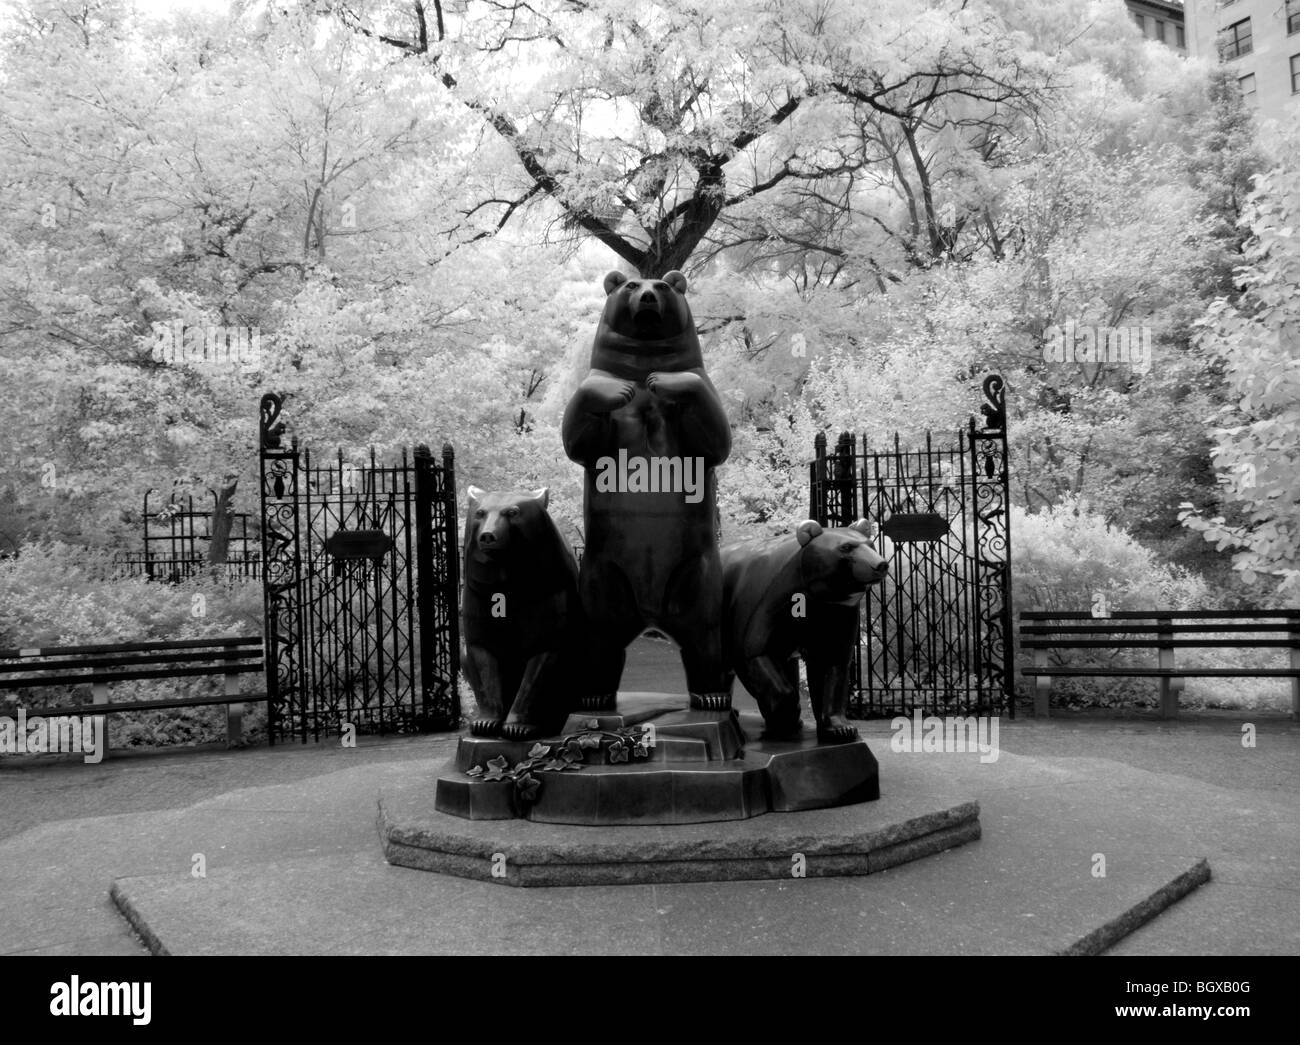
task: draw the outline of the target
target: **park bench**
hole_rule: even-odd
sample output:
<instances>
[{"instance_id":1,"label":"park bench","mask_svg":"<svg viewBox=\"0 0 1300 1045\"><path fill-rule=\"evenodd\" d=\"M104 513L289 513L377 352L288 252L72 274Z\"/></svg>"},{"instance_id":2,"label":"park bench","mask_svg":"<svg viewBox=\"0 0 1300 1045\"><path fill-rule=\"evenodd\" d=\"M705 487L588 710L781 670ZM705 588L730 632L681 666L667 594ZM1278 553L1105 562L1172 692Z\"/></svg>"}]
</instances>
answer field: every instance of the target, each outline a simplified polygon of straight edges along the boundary
<instances>
[{"instance_id":1,"label":"park bench","mask_svg":"<svg viewBox=\"0 0 1300 1045\"><path fill-rule=\"evenodd\" d=\"M1035 678L1034 714L1047 716L1053 679L1062 676L1154 678L1158 680L1162 718L1171 718L1177 715L1178 696L1187 677L1271 677L1291 679L1292 717L1300 717L1300 609L1273 611L1191 611L1115 612L1100 618L1086 612L1023 611L1020 615L1020 647L1033 652L1033 665L1022 669L1023 676ZM1289 668L1230 667L1209 668L1175 665L1175 651L1184 648L1289 649ZM1083 665L1051 665L1049 653L1068 649L1112 650L1151 649L1158 655L1155 667L1106 667ZM1199 635L1231 635L1240 637L1195 637Z\"/></svg>"},{"instance_id":2,"label":"park bench","mask_svg":"<svg viewBox=\"0 0 1300 1045\"><path fill-rule=\"evenodd\" d=\"M230 747L240 742L243 704L267 701L266 692L242 693L239 689L239 675L263 671L262 637L228 636L206 639L109 644L0 649L0 691L87 684L92 688L92 704L71 704L27 709L29 714L50 718L227 705L227 742ZM130 680L184 678L199 676L223 676L223 693L199 697L113 701L109 688L112 683Z\"/></svg>"}]
</instances>

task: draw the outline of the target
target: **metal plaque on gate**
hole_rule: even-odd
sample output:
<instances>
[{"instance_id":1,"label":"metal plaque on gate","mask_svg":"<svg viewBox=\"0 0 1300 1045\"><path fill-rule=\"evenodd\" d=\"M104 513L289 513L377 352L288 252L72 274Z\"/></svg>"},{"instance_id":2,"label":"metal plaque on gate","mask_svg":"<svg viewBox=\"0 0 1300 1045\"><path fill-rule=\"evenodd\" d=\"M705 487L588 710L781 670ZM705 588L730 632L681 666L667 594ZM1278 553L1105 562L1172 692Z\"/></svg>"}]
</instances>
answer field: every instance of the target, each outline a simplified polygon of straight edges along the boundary
<instances>
[{"instance_id":1,"label":"metal plaque on gate","mask_svg":"<svg viewBox=\"0 0 1300 1045\"><path fill-rule=\"evenodd\" d=\"M354 530L339 529L325 541L326 550L336 560L381 559L388 554L394 544L390 536L383 531L374 529Z\"/></svg>"},{"instance_id":2,"label":"metal plaque on gate","mask_svg":"<svg viewBox=\"0 0 1300 1045\"><path fill-rule=\"evenodd\" d=\"M944 516L934 513L898 513L893 515L881 525L881 532L895 542L933 541L943 537L950 532L949 522Z\"/></svg>"}]
</instances>

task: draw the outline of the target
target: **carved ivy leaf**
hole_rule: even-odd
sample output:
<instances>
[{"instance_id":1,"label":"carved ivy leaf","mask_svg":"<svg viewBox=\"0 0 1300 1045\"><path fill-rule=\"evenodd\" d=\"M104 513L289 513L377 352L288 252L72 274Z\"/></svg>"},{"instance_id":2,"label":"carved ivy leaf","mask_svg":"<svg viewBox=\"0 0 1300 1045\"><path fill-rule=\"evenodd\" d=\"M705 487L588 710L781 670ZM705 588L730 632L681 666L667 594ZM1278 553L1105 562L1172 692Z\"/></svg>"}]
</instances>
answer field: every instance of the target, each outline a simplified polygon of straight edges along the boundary
<instances>
[{"instance_id":1,"label":"carved ivy leaf","mask_svg":"<svg viewBox=\"0 0 1300 1045\"><path fill-rule=\"evenodd\" d=\"M578 738L578 744L583 749L596 749L600 747L601 741L599 735L585 734Z\"/></svg>"},{"instance_id":2,"label":"carved ivy leaf","mask_svg":"<svg viewBox=\"0 0 1300 1045\"><path fill-rule=\"evenodd\" d=\"M509 772L504 770L494 769L484 775L482 778L486 782L503 780L510 776Z\"/></svg>"},{"instance_id":3,"label":"carved ivy leaf","mask_svg":"<svg viewBox=\"0 0 1300 1045\"><path fill-rule=\"evenodd\" d=\"M528 751L528 757L531 759L541 758L549 755L551 750L550 745L544 743L538 742Z\"/></svg>"},{"instance_id":4,"label":"carved ivy leaf","mask_svg":"<svg viewBox=\"0 0 1300 1045\"><path fill-rule=\"evenodd\" d=\"M649 750L644 743L637 743L632 750L633 755L637 758L648 758Z\"/></svg>"},{"instance_id":5,"label":"carved ivy leaf","mask_svg":"<svg viewBox=\"0 0 1300 1045\"><path fill-rule=\"evenodd\" d=\"M526 802L534 802L541 788L541 782L530 774L524 774L516 779L516 792L520 800Z\"/></svg>"},{"instance_id":6,"label":"carved ivy leaf","mask_svg":"<svg viewBox=\"0 0 1300 1045\"><path fill-rule=\"evenodd\" d=\"M481 765L476 765L466 771L466 775L470 777L479 777L483 775L484 771L484 767Z\"/></svg>"},{"instance_id":7,"label":"carved ivy leaf","mask_svg":"<svg viewBox=\"0 0 1300 1045\"><path fill-rule=\"evenodd\" d=\"M599 728L599 721L593 718L586 721L586 728L595 730Z\"/></svg>"},{"instance_id":8,"label":"carved ivy leaf","mask_svg":"<svg viewBox=\"0 0 1300 1045\"><path fill-rule=\"evenodd\" d=\"M487 762L487 768L496 771L505 771L509 766L508 760L502 755L492 759Z\"/></svg>"},{"instance_id":9,"label":"carved ivy leaf","mask_svg":"<svg viewBox=\"0 0 1300 1045\"><path fill-rule=\"evenodd\" d=\"M608 759L610 763L628 762L629 758L629 749L620 741L615 741L608 749Z\"/></svg>"}]
</instances>

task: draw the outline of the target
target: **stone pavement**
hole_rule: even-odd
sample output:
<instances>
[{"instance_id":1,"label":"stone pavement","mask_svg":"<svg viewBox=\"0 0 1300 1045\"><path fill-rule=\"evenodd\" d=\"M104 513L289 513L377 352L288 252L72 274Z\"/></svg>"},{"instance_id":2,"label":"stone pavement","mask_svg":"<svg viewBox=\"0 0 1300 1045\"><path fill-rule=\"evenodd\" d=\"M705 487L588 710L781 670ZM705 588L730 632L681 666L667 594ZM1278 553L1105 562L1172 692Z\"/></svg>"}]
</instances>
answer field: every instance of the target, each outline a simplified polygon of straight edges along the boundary
<instances>
[{"instance_id":1,"label":"stone pavement","mask_svg":"<svg viewBox=\"0 0 1300 1045\"><path fill-rule=\"evenodd\" d=\"M520 953L620 952L703 953L1049 953L1156 882L1207 857L1214 878L1106 952L1122 954L1300 954L1300 726L1278 716L1187 714L1178 722L1070 716L1002 723L1000 759L983 765L976 754L889 755L889 722L862 723L862 731L881 755L883 788L888 757L930 760L981 804L982 840L869 878L525 891L384 866L375 827L376 793L417 766L437 766L453 753L453 737L362 739L356 749L320 746L116 754L97 767L63 756L0 758L0 954L145 954L110 899L110 886L153 907L178 952L269 953L288 948L291 953L456 953L501 947ZM417 903L422 917L356 919L357 910L386 904ZM211 894L200 918L179 918L206 885ZM1242 748L1241 721L1257 725L1257 747ZM303 911L338 911L304 929ZM207 879L190 877L197 853L206 861ZM1096 853L1106 856L1106 879L1092 877Z\"/></svg>"}]
</instances>

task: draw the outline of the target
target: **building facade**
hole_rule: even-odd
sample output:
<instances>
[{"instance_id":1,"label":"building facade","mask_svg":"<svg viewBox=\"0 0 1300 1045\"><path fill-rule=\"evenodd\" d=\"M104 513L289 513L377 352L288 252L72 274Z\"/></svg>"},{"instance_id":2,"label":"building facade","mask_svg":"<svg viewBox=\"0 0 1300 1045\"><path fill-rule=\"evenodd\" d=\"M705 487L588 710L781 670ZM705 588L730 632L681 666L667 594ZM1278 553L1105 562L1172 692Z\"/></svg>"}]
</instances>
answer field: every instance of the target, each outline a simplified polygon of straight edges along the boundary
<instances>
[{"instance_id":1,"label":"building facade","mask_svg":"<svg viewBox=\"0 0 1300 1045\"><path fill-rule=\"evenodd\" d=\"M1146 37L1163 43L1184 55L1188 54L1184 8L1182 3L1159 0L1124 0L1134 20Z\"/></svg>"},{"instance_id":2,"label":"building facade","mask_svg":"<svg viewBox=\"0 0 1300 1045\"><path fill-rule=\"evenodd\" d=\"M1189 0L1185 5L1185 35L1188 51L1232 67L1246 101L1263 118L1288 119L1300 112L1300 0Z\"/></svg>"}]
</instances>

